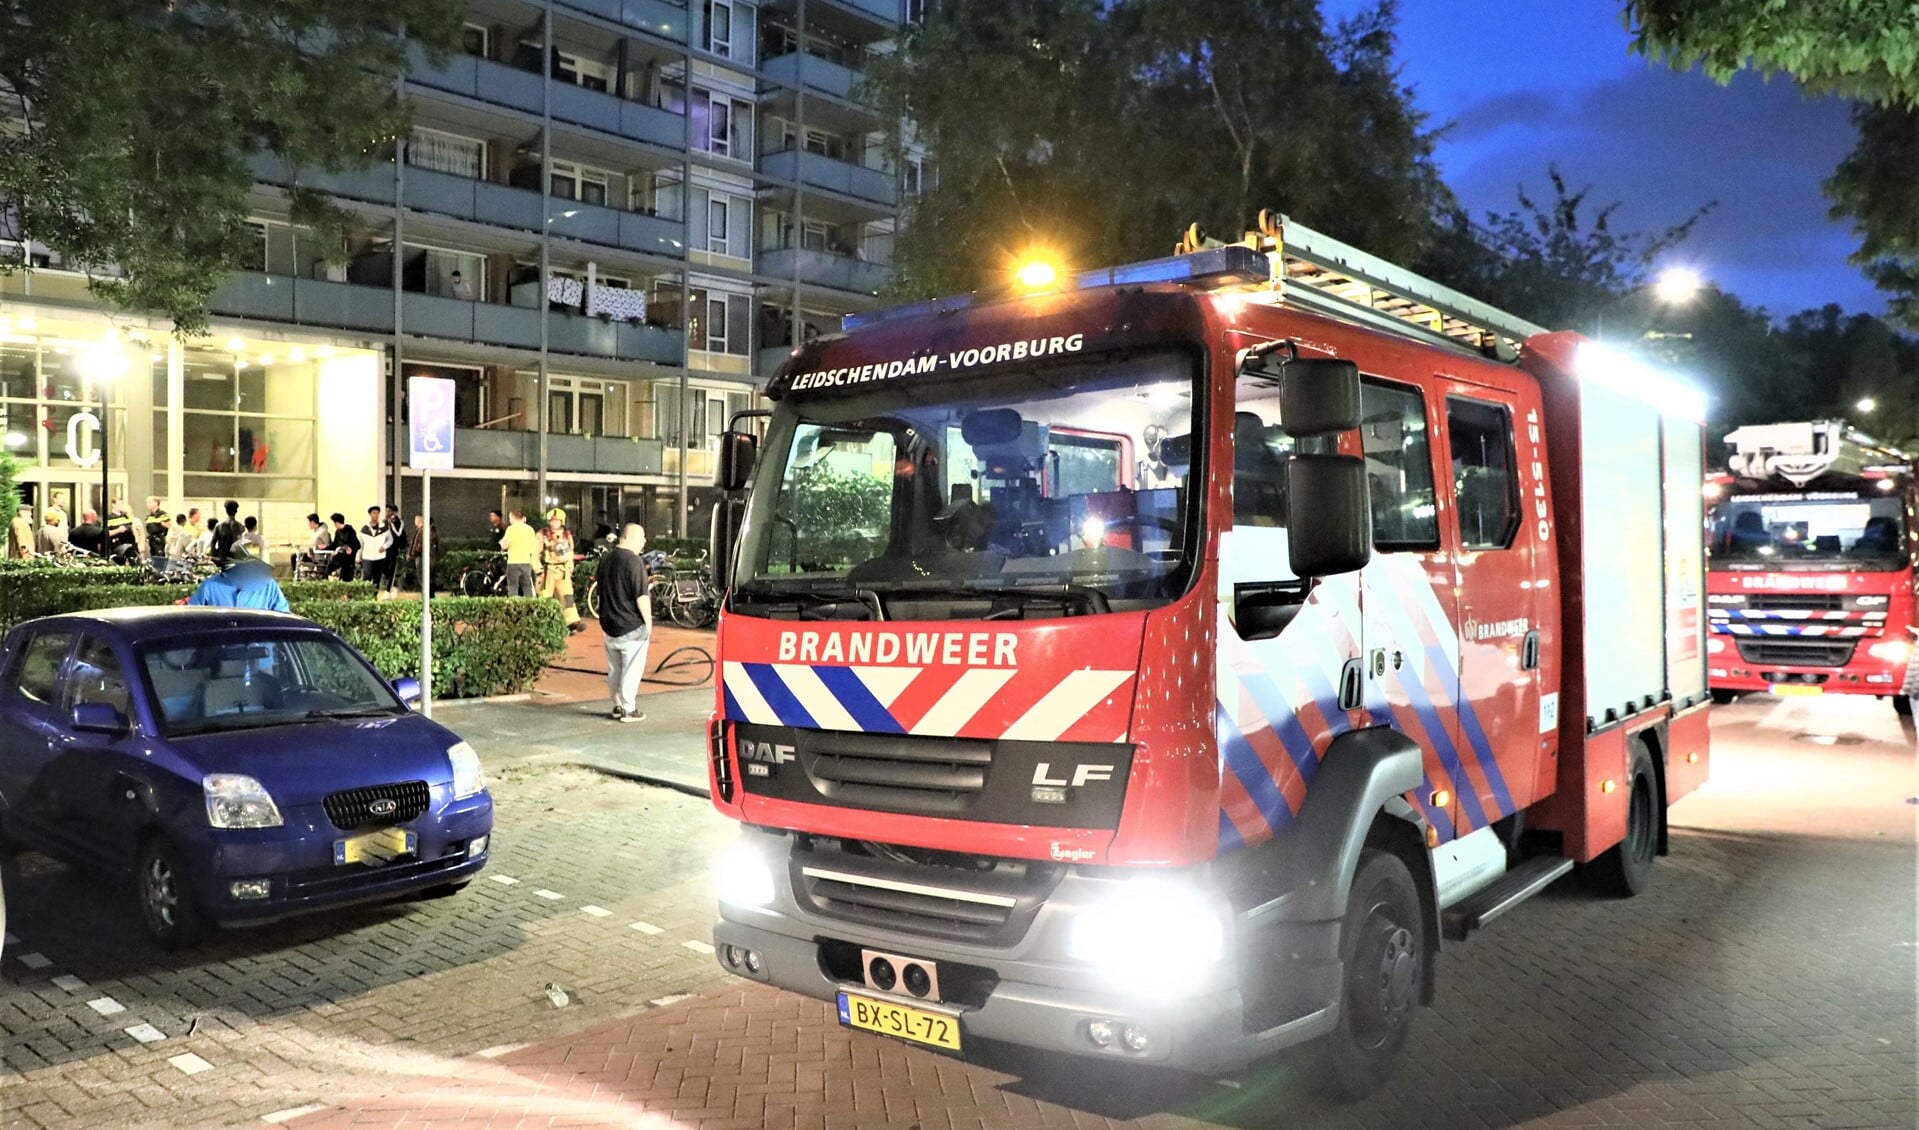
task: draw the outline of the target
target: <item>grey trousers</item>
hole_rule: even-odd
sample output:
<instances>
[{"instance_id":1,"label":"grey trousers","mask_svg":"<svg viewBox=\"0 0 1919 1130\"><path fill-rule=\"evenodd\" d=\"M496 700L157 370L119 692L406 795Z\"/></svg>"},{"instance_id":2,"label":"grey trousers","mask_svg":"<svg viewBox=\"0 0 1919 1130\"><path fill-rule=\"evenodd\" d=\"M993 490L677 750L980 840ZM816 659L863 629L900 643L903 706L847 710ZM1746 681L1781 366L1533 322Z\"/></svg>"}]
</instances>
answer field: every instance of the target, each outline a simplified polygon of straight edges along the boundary
<instances>
[{"instance_id":1,"label":"grey trousers","mask_svg":"<svg viewBox=\"0 0 1919 1130\"><path fill-rule=\"evenodd\" d=\"M647 654L650 642L650 628L643 626L623 635L605 638L605 648L609 666L608 677L609 689L614 708L627 713L635 713L637 696L645 671Z\"/></svg>"},{"instance_id":2,"label":"grey trousers","mask_svg":"<svg viewBox=\"0 0 1919 1130\"><path fill-rule=\"evenodd\" d=\"M505 570L504 596L513 597L531 597L535 595L535 587L531 565L523 564L508 564Z\"/></svg>"}]
</instances>

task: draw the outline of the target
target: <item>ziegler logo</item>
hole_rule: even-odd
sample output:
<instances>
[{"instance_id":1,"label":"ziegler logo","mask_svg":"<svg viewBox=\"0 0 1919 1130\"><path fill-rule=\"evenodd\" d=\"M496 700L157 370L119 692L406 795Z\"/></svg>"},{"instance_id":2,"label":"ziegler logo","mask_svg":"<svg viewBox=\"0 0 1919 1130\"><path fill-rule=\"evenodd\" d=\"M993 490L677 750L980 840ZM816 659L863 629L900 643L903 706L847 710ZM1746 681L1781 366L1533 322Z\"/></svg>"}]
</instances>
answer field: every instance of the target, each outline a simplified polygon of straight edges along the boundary
<instances>
[{"instance_id":1,"label":"ziegler logo","mask_svg":"<svg viewBox=\"0 0 1919 1130\"><path fill-rule=\"evenodd\" d=\"M791 745L743 740L739 742L739 754L744 759L770 765L786 764L795 760L795 747Z\"/></svg>"},{"instance_id":2,"label":"ziegler logo","mask_svg":"<svg viewBox=\"0 0 1919 1130\"><path fill-rule=\"evenodd\" d=\"M397 810L397 802L390 798L377 798L368 803L368 810L371 815L383 817L393 815Z\"/></svg>"},{"instance_id":3,"label":"ziegler logo","mask_svg":"<svg viewBox=\"0 0 1919 1130\"><path fill-rule=\"evenodd\" d=\"M1066 786L1079 787L1094 781L1112 781L1115 766L1110 764L1081 764L1074 768L1070 780L1064 778L1056 779L1049 777L1050 762L1038 762L1031 783L1036 786Z\"/></svg>"},{"instance_id":4,"label":"ziegler logo","mask_svg":"<svg viewBox=\"0 0 1919 1130\"><path fill-rule=\"evenodd\" d=\"M1084 862L1094 858L1096 854L1092 850L1064 845L1057 841L1053 841L1050 845L1050 856L1054 861L1063 862Z\"/></svg>"}]
</instances>

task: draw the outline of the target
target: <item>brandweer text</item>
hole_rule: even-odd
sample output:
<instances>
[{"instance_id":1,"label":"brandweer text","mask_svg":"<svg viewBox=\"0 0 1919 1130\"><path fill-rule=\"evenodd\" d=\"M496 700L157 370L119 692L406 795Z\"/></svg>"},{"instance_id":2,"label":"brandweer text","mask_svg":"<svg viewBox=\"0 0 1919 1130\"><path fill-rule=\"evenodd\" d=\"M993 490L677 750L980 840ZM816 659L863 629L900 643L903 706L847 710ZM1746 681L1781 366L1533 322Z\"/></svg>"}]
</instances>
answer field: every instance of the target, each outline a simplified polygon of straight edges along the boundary
<instances>
[{"instance_id":1,"label":"brandweer text","mask_svg":"<svg viewBox=\"0 0 1919 1130\"><path fill-rule=\"evenodd\" d=\"M1012 633L978 632L917 632L893 634L858 633L854 634L784 631L780 633L777 662L864 664L960 665L978 667L1015 667L1016 635Z\"/></svg>"}]
</instances>

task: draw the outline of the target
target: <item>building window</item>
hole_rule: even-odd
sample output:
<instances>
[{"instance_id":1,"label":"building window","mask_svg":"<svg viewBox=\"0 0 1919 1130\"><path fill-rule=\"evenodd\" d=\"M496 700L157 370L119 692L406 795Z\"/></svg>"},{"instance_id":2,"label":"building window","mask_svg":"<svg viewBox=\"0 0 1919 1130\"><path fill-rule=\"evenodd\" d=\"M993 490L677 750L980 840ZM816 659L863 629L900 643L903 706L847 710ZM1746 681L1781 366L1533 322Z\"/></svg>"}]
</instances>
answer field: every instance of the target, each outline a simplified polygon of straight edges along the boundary
<instances>
[{"instance_id":1,"label":"building window","mask_svg":"<svg viewBox=\"0 0 1919 1130\"><path fill-rule=\"evenodd\" d=\"M630 397L630 388L627 382L554 375L548 377L547 396L547 430L552 433L597 436L605 435L626 436L627 407Z\"/></svg>"},{"instance_id":2,"label":"building window","mask_svg":"<svg viewBox=\"0 0 1919 1130\"><path fill-rule=\"evenodd\" d=\"M554 48L551 54L550 74L553 78L592 90L607 92L611 89L614 73L612 67Z\"/></svg>"},{"instance_id":3,"label":"building window","mask_svg":"<svg viewBox=\"0 0 1919 1130\"><path fill-rule=\"evenodd\" d=\"M751 302L747 296L710 292L703 288L695 288L690 293L691 305L687 328L689 349L745 356L749 348Z\"/></svg>"},{"instance_id":4,"label":"building window","mask_svg":"<svg viewBox=\"0 0 1919 1130\"><path fill-rule=\"evenodd\" d=\"M485 259L479 254L407 244L403 265L402 289L465 301L486 301Z\"/></svg>"},{"instance_id":5,"label":"building window","mask_svg":"<svg viewBox=\"0 0 1919 1130\"><path fill-rule=\"evenodd\" d=\"M481 58L492 58L492 29L482 25L467 23L462 26L462 49L465 54Z\"/></svg>"},{"instance_id":6,"label":"building window","mask_svg":"<svg viewBox=\"0 0 1919 1130\"><path fill-rule=\"evenodd\" d=\"M549 190L553 196L605 206L609 195L609 188L614 174L600 170L556 160L552 164L549 180Z\"/></svg>"},{"instance_id":7,"label":"building window","mask_svg":"<svg viewBox=\"0 0 1919 1130\"><path fill-rule=\"evenodd\" d=\"M925 22L927 0L904 0L903 17L903 22L907 24L916 24Z\"/></svg>"},{"instance_id":8,"label":"building window","mask_svg":"<svg viewBox=\"0 0 1919 1130\"><path fill-rule=\"evenodd\" d=\"M753 106L748 102L694 88L692 102L692 135L695 148L722 156L744 161L752 160L752 134Z\"/></svg>"},{"instance_id":9,"label":"building window","mask_svg":"<svg viewBox=\"0 0 1919 1130\"><path fill-rule=\"evenodd\" d=\"M733 6L728 0L707 0L705 7L705 31L703 47L712 53L730 57L732 44L732 28Z\"/></svg>"},{"instance_id":10,"label":"building window","mask_svg":"<svg viewBox=\"0 0 1919 1130\"><path fill-rule=\"evenodd\" d=\"M182 396L185 451L181 452L187 496L307 502L314 496L316 363L271 355L236 357L220 351L190 348L185 352ZM155 409L155 438L165 434L165 409Z\"/></svg>"},{"instance_id":11,"label":"building window","mask_svg":"<svg viewBox=\"0 0 1919 1130\"><path fill-rule=\"evenodd\" d=\"M917 197L922 194L924 185L924 158L916 156L908 156L904 163L904 195Z\"/></svg>"},{"instance_id":12,"label":"building window","mask_svg":"<svg viewBox=\"0 0 1919 1130\"><path fill-rule=\"evenodd\" d=\"M629 178L629 207L632 211L676 221L683 219L683 186L678 172L660 171L649 176L635 175Z\"/></svg>"},{"instance_id":13,"label":"building window","mask_svg":"<svg viewBox=\"0 0 1919 1130\"><path fill-rule=\"evenodd\" d=\"M750 198L694 186L691 190L694 209L689 239L693 248L714 255L722 255L745 260L751 258L752 202Z\"/></svg>"},{"instance_id":14,"label":"building window","mask_svg":"<svg viewBox=\"0 0 1919 1130\"><path fill-rule=\"evenodd\" d=\"M485 141L429 129L415 128L407 146L408 165L473 179L484 179L487 166Z\"/></svg>"}]
</instances>

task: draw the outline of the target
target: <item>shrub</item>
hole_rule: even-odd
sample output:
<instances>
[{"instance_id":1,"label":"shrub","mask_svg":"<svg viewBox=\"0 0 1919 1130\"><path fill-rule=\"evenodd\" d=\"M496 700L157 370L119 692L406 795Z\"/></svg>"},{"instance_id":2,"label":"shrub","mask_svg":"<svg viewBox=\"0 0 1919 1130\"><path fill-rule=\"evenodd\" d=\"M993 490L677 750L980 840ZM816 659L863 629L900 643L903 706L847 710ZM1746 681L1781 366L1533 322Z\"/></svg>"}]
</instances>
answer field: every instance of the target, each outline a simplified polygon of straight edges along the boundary
<instances>
[{"instance_id":1,"label":"shrub","mask_svg":"<svg viewBox=\"0 0 1919 1130\"><path fill-rule=\"evenodd\" d=\"M439 598L434 600L434 692L442 697L476 697L525 691L565 648L565 628L558 602L534 599L480 598ZM337 632L370 659L387 678L418 677L420 670L420 616L417 602L320 601L295 606L295 611Z\"/></svg>"}]
</instances>

